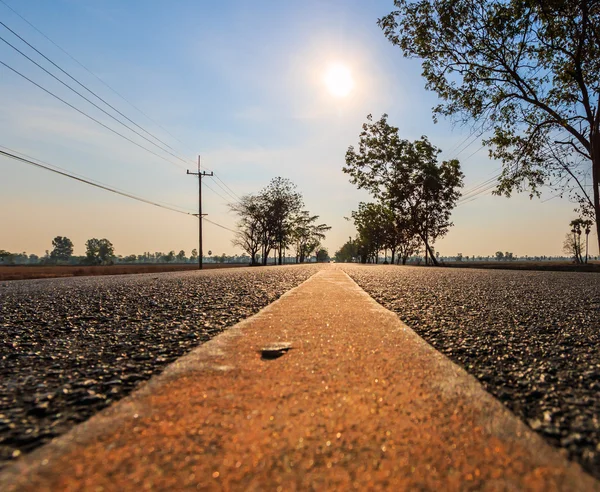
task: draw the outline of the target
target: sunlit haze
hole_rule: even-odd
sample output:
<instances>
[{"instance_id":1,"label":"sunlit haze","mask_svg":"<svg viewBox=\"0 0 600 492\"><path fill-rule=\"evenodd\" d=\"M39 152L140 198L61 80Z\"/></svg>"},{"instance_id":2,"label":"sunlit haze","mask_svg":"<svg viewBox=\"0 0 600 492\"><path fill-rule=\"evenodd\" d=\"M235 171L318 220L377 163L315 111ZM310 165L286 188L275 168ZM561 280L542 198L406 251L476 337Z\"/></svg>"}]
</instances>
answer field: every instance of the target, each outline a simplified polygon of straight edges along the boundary
<instances>
[{"instance_id":1,"label":"sunlit haze","mask_svg":"<svg viewBox=\"0 0 600 492\"><path fill-rule=\"evenodd\" d=\"M337 97L345 97L349 95L354 86L354 80L348 68L342 64L337 63L331 65L328 69L325 75L325 82L328 89L331 94Z\"/></svg>"},{"instance_id":2,"label":"sunlit haze","mask_svg":"<svg viewBox=\"0 0 600 492\"><path fill-rule=\"evenodd\" d=\"M231 242L237 219L228 206L242 195L259 192L276 175L292 180L303 195L306 209L332 227L323 243L331 255L356 232L352 223L344 219L371 197L351 184L342 170L347 146L356 145L366 116L387 114L403 138L414 140L426 135L442 152L441 159L458 158L462 165L467 193L496 175L502 163L490 160L479 133L444 119L434 125L430 109L440 103L435 95L425 89L419 60L407 59L387 41L376 21L394 8L392 0L327 0L249 2L238 0L224 2L120 0L86 1L4 0L40 32L0 2L0 16L5 24L143 129L117 115L137 135L68 89L2 42L0 60L95 119L129 138L125 139L78 112L4 66L0 66L0 145L89 179L160 204L168 204L182 213L126 198L5 157L0 157L0 249L43 255L56 235L67 236L74 242L75 254L84 254L87 238L108 238L120 255L197 249L198 221L192 214L197 213L198 180L185 171L195 171L198 154L204 170L213 171L217 177L203 179L203 213L208 214L204 229L204 250L219 254L242 253ZM452 214L453 228L434 245L441 255L492 255L499 250L522 255L562 255L563 240L575 215L573 203L544 188L540 199L521 193L508 198L494 196L484 185L484 192L462 201ZM63 75L5 29L1 35L90 99L94 96ZM597 254L596 240L590 237L590 253Z\"/></svg>"}]
</instances>

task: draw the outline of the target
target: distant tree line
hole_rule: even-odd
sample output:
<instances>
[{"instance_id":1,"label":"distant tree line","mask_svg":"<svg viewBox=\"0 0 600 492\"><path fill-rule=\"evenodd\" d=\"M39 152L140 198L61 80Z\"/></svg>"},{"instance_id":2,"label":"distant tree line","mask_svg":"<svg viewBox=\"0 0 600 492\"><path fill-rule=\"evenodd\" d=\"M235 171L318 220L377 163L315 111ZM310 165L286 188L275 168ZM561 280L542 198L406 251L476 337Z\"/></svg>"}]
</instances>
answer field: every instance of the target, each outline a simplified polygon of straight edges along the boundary
<instances>
[{"instance_id":1,"label":"distant tree line","mask_svg":"<svg viewBox=\"0 0 600 492\"><path fill-rule=\"evenodd\" d=\"M390 251L392 264L397 261L405 264L409 258L424 249L426 263L439 264L432 246L436 240L444 236L452 225L450 215L458 200L464 177L457 159L439 163L437 157L441 151L430 143L426 136L414 142L400 138L398 128L389 124L385 113L379 121L373 122L372 115L368 116L360 134L358 147L350 146L346 152L344 172L349 174L351 183L369 192L376 201L371 203L360 202L358 210L352 212L351 217L357 229L357 237L344 245L336 254L336 261L353 261L348 258L356 258L363 263L370 262L378 263L380 251Z\"/></svg>"},{"instance_id":2,"label":"distant tree line","mask_svg":"<svg viewBox=\"0 0 600 492\"><path fill-rule=\"evenodd\" d=\"M86 250L84 256L73 256L74 244L68 237L56 236L52 241L52 250L46 250L46 254L41 257L35 254L19 253L12 253L5 250L0 250L0 264L9 265L107 265L119 263L194 263L198 261L198 254L196 249L192 250L191 255L187 257L185 251L181 250L176 254L174 250L167 253L159 252L147 252L137 255L133 254L126 256L115 255L114 245L106 238L101 239L93 238L86 241ZM230 262L239 259L239 257L223 255L213 258L217 262Z\"/></svg>"},{"instance_id":3,"label":"distant tree line","mask_svg":"<svg viewBox=\"0 0 600 492\"><path fill-rule=\"evenodd\" d=\"M317 261L327 261L329 257L326 249L322 248L321 242L325 237L325 233L332 228L324 223L318 223L319 215L313 215L304 208L303 197L292 182L285 178L277 177L272 179L268 186L257 193L242 196L238 202L230 205L230 209L238 215L237 231L232 242L235 246L241 247L249 256L251 265L266 265L271 252L279 265L284 262L288 249L292 250L296 263L303 263L315 253Z\"/></svg>"}]
</instances>

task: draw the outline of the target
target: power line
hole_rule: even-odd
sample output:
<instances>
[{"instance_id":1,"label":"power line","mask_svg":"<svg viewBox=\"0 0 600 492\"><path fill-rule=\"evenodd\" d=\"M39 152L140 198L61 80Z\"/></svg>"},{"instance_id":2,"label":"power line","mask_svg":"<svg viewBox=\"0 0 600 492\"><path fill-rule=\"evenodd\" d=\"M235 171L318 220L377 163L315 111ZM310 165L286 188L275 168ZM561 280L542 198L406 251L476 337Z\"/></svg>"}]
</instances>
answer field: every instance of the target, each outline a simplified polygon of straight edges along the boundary
<instances>
[{"instance_id":1,"label":"power line","mask_svg":"<svg viewBox=\"0 0 600 492\"><path fill-rule=\"evenodd\" d=\"M170 149L176 151L172 147L128 117L108 102L62 68L13 30L4 23L0 21L0 25L1 25L15 36L45 59L55 67L87 91L124 118L144 132ZM16 48L2 38L3 41L41 68L55 78L55 77ZM171 154L175 157L183 161L178 156ZM57 80L62 83L58 78Z\"/></svg>"},{"instance_id":2,"label":"power line","mask_svg":"<svg viewBox=\"0 0 600 492\"><path fill-rule=\"evenodd\" d=\"M165 128L136 106L107 83L78 60L39 29L18 12L8 5L4 0L0 0L1 3L19 17L26 23L51 43L89 73L115 94L148 119L159 127L173 138L185 146L183 142L173 135Z\"/></svg>"},{"instance_id":3,"label":"power line","mask_svg":"<svg viewBox=\"0 0 600 492\"><path fill-rule=\"evenodd\" d=\"M2 37L0 35L0 40L5 43L49 75L76 94L105 114L115 121L156 147L183 162L187 162L154 142L132 128L96 104L88 98L50 72ZM5 25L1 22L0 20L0 25Z\"/></svg>"},{"instance_id":4,"label":"power line","mask_svg":"<svg viewBox=\"0 0 600 492\"><path fill-rule=\"evenodd\" d=\"M0 24L37 53L79 85L128 121L153 138L175 152L175 149L155 135L148 131L124 114L62 68L7 25L0 20ZM165 149L127 125L57 77L6 40L0 36L0 39L31 62L92 105L123 126L159 149L182 162L187 162L179 156ZM0 1L3 4L44 37L107 87L176 140L185 145L184 143L134 105L75 58L2 0ZM107 126L70 104L4 63L0 63L67 105L109 130L141 148L166 161L182 168L184 167L161 156ZM219 182L214 183L235 201L241 198L218 176L215 176ZM209 186L206 187L225 201L229 200Z\"/></svg>"},{"instance_id":5,"label":"power line","mask_svg":"<svg viewBox=\"0 0 600 492\"><path fill-rule=\"evenodd\" d=\"M219 181L233 194L234 198L239 199L241 198L225 183L220 179L218 175L215 175L215 178Z\"/></svg>"},{"instance_id":6,"label":"power line","mask_svg":"<svg viewBox=\"0 0 600 492\"><path fill-rule=\"evenodd\" d=\"M165 161L175 165L181 167L179 164L175 163L138 143L128 137L113 129L66 101L18 71L7 64L0 60L0 64L4 66L16 74L20 76L45 92L81 114L115 134L121 137L148 152Z\"/></svg>"},{"instance_id":7,"label":"power line","mask_svg":"<svg viewBox=\"0 0 600 492\"><path fill-rule=\"evenodd\" d=\"M78 176L74 173L69 172L60 168L39 162L16 155L18 152L3 146L1 147L11 152L0 150L0 155L52 172L77 181L113 193L138 201L171 211L190 216L196 216L196 214L168 206L118 189L107 185L102 184L89 178ZM204 217L202 219L216 226L228 231L235 233L236 231Z\"/></svg>"},{"instance_id":8,"label":"power line","mask_svg":"<svg viewBox=\"0 0 600 492\"><path fill-rule=\"evenodd\" d=\"M215 194L225 201L226 202L229 200L226 198L221 194L215 190L206 183L205 182L205 186Z\"/></svg>"},{"instance_id":9,"label":"power line","mask_svg":"<svg viewBox=\"0 0 600 492\"><path fill-rule=\"evenodd\" d=\"M238 231L236 231L224 226L210 220L205 217L202 217L202 221L203 220L216 226L231 232L235 233Z\"/></svg>"},{"instance_id":10,"label":"power line","mask_svg":"<svg viewBox=\"0 0 600 492\"><path fill-rule=\"evenodd\" d=\"M0 155L43 169L69 178L119 195L152 205L179 213L187 215L193 216L194 214L152 201L127 192L121 191L112 187L98 183L88 178L80 177L68 172L51 167L19 156L14 153L0 150Z\"/></svg>"}]
</instances>

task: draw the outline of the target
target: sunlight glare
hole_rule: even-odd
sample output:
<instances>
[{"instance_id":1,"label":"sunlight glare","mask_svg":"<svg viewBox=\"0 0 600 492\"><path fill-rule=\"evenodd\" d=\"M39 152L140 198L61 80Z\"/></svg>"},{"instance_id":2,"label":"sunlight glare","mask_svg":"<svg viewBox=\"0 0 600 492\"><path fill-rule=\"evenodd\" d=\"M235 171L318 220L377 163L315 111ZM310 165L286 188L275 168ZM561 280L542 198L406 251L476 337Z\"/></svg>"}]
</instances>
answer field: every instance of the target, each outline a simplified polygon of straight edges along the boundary
<instances>
[{"instance_id":1,"label":"sunlight glare","mask_svg":"<svg viewBox=\"0 0 600 492\"><path fill-rule=\"evenodd\" d=\"M337 63L339 64L334 64L329 67L325 75L324 81L329 91L333 96L340 97L346 97L352 90L354 86L354 81L350 70L345 65Z\"/></svg>"}]
</instances>

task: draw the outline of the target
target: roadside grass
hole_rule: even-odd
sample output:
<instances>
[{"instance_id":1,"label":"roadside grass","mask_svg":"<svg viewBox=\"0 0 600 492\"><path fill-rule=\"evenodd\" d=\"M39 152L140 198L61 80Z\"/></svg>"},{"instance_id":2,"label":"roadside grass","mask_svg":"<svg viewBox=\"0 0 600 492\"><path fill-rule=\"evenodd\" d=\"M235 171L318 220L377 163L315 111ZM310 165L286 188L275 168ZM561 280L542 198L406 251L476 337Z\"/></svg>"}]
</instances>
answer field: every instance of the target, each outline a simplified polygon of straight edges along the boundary
<instances>
[{"instance_id":1,"label":"roadside grass","mask_svg":"<svg viewBox=\"0 0 600 492\"><path fill-rule=\"evenodd\" d=\"M476 261L446 262L440 266L455 268L469 268L492 269L521 270L554 271L585 272L600 272L600 262L596 261L591 261L586 264L578 264L568 261L517 261Z\"/></svg>"},{"instance_id":2,"label":"roadside grass","mask_svg":"<svg viewBox=\"0 0 600 492\"><path fill-rule=\"evenodd\" d=\"M145 265L120 265L98 266L66 265L43 265L45 266L32 265L0 266L0 281L34 279L66 277L83 276L118 275L129 274L171 272L175 271L198 270L198 264L175 264L169 265L161 264L159 265L147 264ZM204 269L227 268L249 266L245 264L211 264L204 264Z\"/></svg>"}]
</instances>

